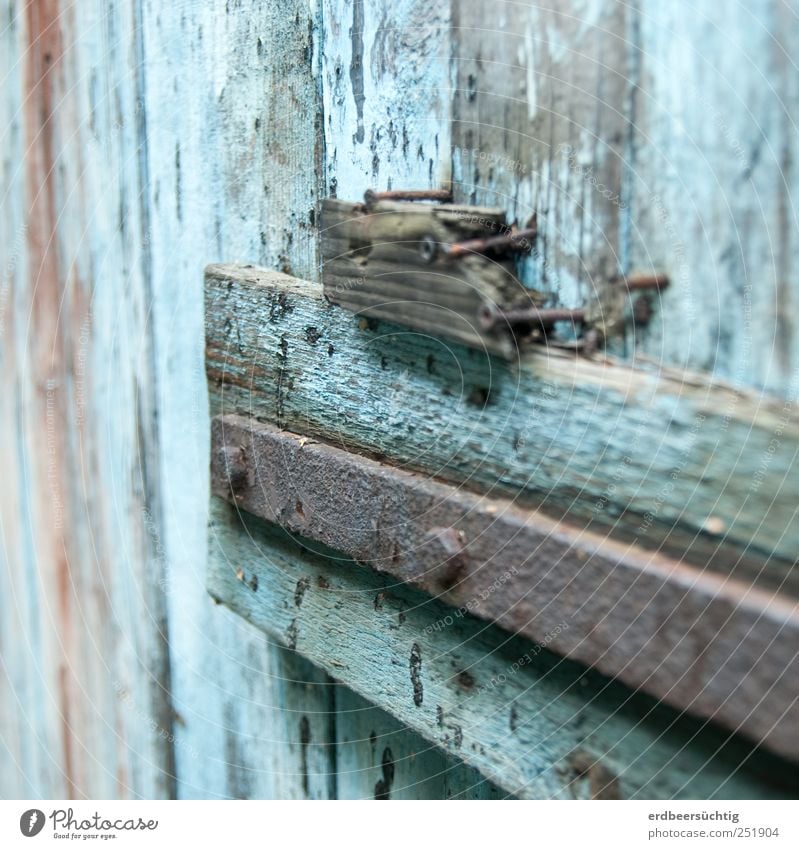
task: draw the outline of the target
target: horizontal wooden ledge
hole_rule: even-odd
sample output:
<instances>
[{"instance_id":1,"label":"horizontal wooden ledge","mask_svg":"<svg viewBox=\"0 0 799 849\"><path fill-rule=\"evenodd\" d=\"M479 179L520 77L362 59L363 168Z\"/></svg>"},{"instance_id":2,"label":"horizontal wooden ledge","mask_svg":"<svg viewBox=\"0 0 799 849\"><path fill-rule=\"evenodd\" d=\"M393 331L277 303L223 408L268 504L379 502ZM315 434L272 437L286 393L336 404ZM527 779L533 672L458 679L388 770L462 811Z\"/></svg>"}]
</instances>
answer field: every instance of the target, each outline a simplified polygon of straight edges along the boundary
<instances>
[{"instance_id":1,"label":"horizontal wooden ledge","mask_svg":"<svg viewBox=\"0 0 799 849\"><path fill-rule=\"evenodd\" d=\"M237 415L216 416L212 423L212 491L243 509L439 597L454 607L433 630L440 630L467 611L596 668L677 707L714 720L761 742L780 754L799 758L799 677L796 658L799 641L799 605L793 600L566 524L502 498L484 496Z\"/></svg>"},{"instance_id":2,"label":"horizontal wooden ledge","mask_svg":"<svg viewBox=\"0 0 799 849\"><path fill-rule=\"evenodd\" d=\"M474 767L512 794L530 798L615 798L672 799L796 798L796 769L730 733L674 711L573 662L557 658L542 647L466 616L448 622L451 608L320 545L291 536L284 530L212 497L208 589L211 595L278 641L290 647L430 741Z\"/></svg>"},{"instance_id":3,"label":"horizontal wooden ledge","mask_svg":"<svg viewBox=\"0 0 799 849\"><path fill-rule=\"evenodd\" d=\"M213 412L249 414L281 426L482 491L504 495L574 524L675 556L700 567L799 594L799 571L794 568L799 542L799 476L796 472L799 444L799 418L792 402L737 389L706 376L641 363L635 369L608 359L588 359L544 348L512 365L422 333L361 318L326 302L318 285L250 266L210 266L206 273L206 361Z\"/></svg>"}]
</instances>

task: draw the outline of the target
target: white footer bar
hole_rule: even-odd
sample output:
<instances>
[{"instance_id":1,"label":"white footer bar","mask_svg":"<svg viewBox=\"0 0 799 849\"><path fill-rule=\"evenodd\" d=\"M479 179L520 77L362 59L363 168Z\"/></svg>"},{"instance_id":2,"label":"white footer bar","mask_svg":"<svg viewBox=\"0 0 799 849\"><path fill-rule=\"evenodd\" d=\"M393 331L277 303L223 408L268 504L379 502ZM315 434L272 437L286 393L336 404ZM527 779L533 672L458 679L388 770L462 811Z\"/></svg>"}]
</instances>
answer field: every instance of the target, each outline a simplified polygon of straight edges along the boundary
<instances>
[{"instance_id":1,"label":"white footer bar","mask_svg":"<svg viewBox=\"0 0 799 849\"><path fill-rule=\"evenodd\" d=\"M82 844L140 847L162 847L222 845L225 849L311 845L379 849L413 849L438 846L461 849L493 849L500 841L526 847L589 846L593 849L635 847L766 847L799 846L799 805L794 801L676 802L618 801L575 802L555 801L495 802L395 802L393 812L373 802L201 801L22 801L0 801L0 847Z\"/></svg>"}]
</instances>

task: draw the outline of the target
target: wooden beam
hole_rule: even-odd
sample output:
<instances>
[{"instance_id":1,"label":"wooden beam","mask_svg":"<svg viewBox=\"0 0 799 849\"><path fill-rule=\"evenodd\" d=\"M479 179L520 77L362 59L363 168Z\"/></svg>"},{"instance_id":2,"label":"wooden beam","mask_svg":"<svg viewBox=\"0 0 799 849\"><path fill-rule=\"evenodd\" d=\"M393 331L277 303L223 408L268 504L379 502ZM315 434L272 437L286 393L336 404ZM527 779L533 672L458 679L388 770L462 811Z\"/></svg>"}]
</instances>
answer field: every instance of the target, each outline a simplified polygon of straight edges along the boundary
<instances>
[{"instance_id":1,"label":"wooden beam","mask_svg":"<svg viewBox=\"0 0 799 849\"><path fill-rule=\"evenodd\" d=\"M406 329L361 319L326 302L318 285L251 266L209 266L206 275L206 362L214 412L251 415L346 447L365 450L399 464L486 492L505 495L578 526L675 555L704 569L795 592L794 560L799 549L799 476L793 473L799 448L799 417L791 403L722 383L702 374L669 369L645 361L632 368L607 358L588 359L551 350L530 353L512 365Z\"/></svg>"},{"instance_id":2,"label":"wooden beam","mask_svg":"<svg viewBox=\"0 0 799 849\"><path fill-rule=\"evenodd\" d=\"M359 562L436 595L455 607L449 618L468 612L540 642L548 639L553 652L578 659L672 704L745 733L783 755L799 758L799 679L796 658L799 641L799 606L795 601L688 567L681 563L556 522L537 511L520 509L507 499L485 497L239 416L216 417L212 424L212 491L247 511L339 551Z\"/></svg>"},{"instance_id":3,"label":"wooden beam","mask_svg":"<svg viewBox=\"0 0 799 849\"><path fill-rule=\"evenodd\" d=\"M715 728L676 713L575 663L554 657L545 647L549 640L534 644L484 626L468 615L451 621L451 608L398 584L392 576L380 576L327 549L291 538L285 531L212 498L211 549L208 588L212 596L398 718L401 723L464 760L511 793L530 798L726 798L793 797L797 791L795 770Z\"/></svg>"}]
</instances>

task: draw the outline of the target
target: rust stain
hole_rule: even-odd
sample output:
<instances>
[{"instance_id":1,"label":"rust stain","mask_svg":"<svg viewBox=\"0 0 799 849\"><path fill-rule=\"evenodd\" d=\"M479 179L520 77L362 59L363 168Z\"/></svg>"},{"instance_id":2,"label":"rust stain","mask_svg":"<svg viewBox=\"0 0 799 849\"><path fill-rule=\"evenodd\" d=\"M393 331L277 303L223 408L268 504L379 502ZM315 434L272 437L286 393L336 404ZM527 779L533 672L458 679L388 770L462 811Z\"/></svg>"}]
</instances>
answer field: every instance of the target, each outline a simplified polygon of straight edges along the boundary
<instances>
[{"instance_id":1,"label":"rust stain","mask_svg":"<svg viewBox=\"0 0 799 849\"><path fill-rule=\"evenodd\" d=\"M573 776L572 781L573 786L582 779L588 779L588 794L590 799L609 800L623 799L617 776L603 763L585 751L579 750L572 753L568 760L568 765Z\"/></svg>"},{"instance_id":2,"label":"rust stain","mask_svg":"<svg viewBox=\"0 0 799 849\"><path fill-rule=\"evenodd\" d=\"M44 447L35 471L36 479L32 486L38 494L39 561L45 573L42 577L44 586L55 584L57 593L58 638L62 654L58 677L65 795L74 799L80 791L77 783L73 716L75 709L72 665L69 659L74 656L71 616L71 577L64 528L70 525L64 513L66 505L65 423L67 419L62 385L65 374L62 334L59 323L59 313L63 291L56 234L58 213L55 180L55 107L59 76L62 72L64 56L60 9L57 0L35 0L26 6L28 42L25 55L24 88L24 123L26 136L27 246L30 272L31 324L28 333L32 380L39 390L30 419L35 430L30 437Z\"/></svg>"},{"instance_id":3,"label":"rust stain","mask_svg":"<svg viewBox=\"0 0 799 849\"><path fill-rule=\"evenodd\" d=\"M27 139L25 163L29 205L28 209L27 234L32 280L34 330L44 330L44 336L35 335L49 352L56 340L51 333L58 328L57 318L60 298L59 259L55 237L57 216L55 192L54 107L56 80L63 61L63 45L59 22L60 12L57 0L35 0L26 6L28 40L26 59L24 120Z\"/></svg>"},{"instance_id":4,"label":"rust stain","mask_svg":"<svg viewBox=\"0 0 799 849\"><path fill-rule=\"evenodd\" d=\"M74 780L75 770L73 751L73 745L70 708L71 693L69 669L63 663L59 668L59 705L61 717L61 730L63 753L62 767L66 784L66 798L73 799L78 798L79 794L77 786Z\"/></svg>"}]
</instances>

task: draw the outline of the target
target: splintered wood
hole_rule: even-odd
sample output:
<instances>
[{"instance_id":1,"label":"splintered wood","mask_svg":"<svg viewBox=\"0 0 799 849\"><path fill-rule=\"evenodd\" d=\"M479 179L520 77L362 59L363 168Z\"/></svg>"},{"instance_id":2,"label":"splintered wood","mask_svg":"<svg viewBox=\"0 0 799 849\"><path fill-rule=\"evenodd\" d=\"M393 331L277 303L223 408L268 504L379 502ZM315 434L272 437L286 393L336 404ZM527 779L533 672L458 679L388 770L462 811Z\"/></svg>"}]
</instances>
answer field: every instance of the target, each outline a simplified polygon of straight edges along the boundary
<instances>
[{"instance_id":1,"label":"splintered wood","mask_svg":"<svg viewBox=\"0 0 799 849\"><path fill-rule=\"evenodd\" d=\"M512 235L504 214L500 209L453 205L407 203L379 200L371 205L328 199L322 205L323 290L330 301L370 318L384 319L437 336L443 336L509 359L515 355L517 345L507 327L482 327L479 317L486 303L522 309L538 306L542 301L540 294L523 286L515 275L513 259L501 253L470 251L454 256L446 247L470 240Z\"/></svg>"}]
</instances>

